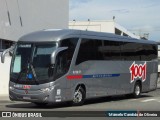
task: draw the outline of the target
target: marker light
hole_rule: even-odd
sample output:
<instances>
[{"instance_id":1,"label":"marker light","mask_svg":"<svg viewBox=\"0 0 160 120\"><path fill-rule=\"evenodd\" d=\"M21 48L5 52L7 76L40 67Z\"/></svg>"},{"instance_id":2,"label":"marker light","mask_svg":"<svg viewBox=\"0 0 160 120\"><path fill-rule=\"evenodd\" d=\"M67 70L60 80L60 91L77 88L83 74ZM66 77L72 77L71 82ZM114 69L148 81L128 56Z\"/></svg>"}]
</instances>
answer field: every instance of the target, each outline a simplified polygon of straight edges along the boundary
<instances>
[{"instance_id":1,"label":"marker light","mask_svg":"<svg viewBox=\"0 0 160 120\"><path fill-rule=\"evenodd\" d=\"M15 88L11 86L10 85L9 90L13 91Z\"/></svg>"}]
</instances>

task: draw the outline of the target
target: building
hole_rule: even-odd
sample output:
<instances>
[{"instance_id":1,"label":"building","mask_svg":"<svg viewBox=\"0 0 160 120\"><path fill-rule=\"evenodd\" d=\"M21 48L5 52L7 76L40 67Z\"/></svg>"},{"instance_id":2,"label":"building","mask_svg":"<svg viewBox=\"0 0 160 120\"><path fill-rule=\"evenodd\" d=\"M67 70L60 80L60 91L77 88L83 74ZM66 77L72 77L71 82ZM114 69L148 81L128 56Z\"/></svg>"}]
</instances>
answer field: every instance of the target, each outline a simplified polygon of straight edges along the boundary
<instances>
[{"instance_id":1,"label":"building","mask_svg":"<svg viewBox=\"0 0 160 120\"><path fill-rule=\"evenodd\" d=\"M14 42L18 40L21 36L30 32L37 31L37 30L53 28L55 29L68 28L69 12L69 0L0 0L0 51L7 48Z\"/></svg>"},{"instance_id":2,"label":"building","mask_svg":"<svg viewBox=\"0 0 160 120\"><path fill-rule=\"evenodd\" d=\"M86 30L91 31L106 32L111 33L123 36L126 36L134 38L140 39L140 37L130 32L126 29L118 24L113 20L95 21L90 21L92 20L84 21L80 21L72 20L74 21L70 21L69 24L69 28L71 29L75 29Z\"/></svg>"},{"instance_id":3,"label":"building","mask_svg":"<svg viewBox=\"0 0 160 120\"><path fill-rule=\"evenodd\" d=\"M5 49L11 46L13 42L16 42L19 38L25 34L39 30L46 29L64 29L68 28L69 12L69 0L0 0L0 52L1 52ZM5 62L3 65L0 61L0 82L1 80L0 89L0 96L3 95L8 95L8 91L9 73L11 57L6 55Z\"/></svg>"}]
</instances>

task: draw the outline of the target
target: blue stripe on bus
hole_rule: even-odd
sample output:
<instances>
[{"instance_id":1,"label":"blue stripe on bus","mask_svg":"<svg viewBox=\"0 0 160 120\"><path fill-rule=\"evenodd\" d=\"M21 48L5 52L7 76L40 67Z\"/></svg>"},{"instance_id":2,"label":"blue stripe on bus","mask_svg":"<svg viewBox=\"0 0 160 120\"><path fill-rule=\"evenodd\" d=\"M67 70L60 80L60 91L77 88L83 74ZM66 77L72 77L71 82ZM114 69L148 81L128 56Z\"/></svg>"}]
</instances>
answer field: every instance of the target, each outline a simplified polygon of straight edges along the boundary
<instances>
[{"instance_id":1,"label":"blue stripe on bus","mask_svg":"<svg viewBox=\"0 0 160 120\"><path fill-rule=\"evenodd\" d=\"M83 78L101 78L114 77L119 77L121 75L119 74L97 74L93 75L83 75Z\"/></svg>"},{"instance_id":2,"label":"blue stripe on bus","mask_svg":"<svg viewBox=\"0 0 160 120\"><path fill-rule=\"evenodd\" d=\"M83 79L90 78L103 78L114 77L118 77L121 75L119 74L96 74L92 75L69 75L65 77L69 80L76 79L80 79L85 78Z\"/></svg>"}]
</instances>

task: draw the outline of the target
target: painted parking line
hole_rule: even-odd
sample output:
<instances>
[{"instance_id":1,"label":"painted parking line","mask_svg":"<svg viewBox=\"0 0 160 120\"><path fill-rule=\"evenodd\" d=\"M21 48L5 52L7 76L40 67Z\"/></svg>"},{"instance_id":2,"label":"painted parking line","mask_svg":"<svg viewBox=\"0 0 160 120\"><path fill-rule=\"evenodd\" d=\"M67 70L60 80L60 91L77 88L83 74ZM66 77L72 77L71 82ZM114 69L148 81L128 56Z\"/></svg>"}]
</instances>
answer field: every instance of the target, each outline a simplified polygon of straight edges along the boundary
<instances>
[{"instance_id":1,"label":"painted parking line","mask_svg":"<svg viewBox=\"0 0 160 120\"><path fill-rule=\"evenodd\" d=\"M157 101L157 99L146 99L141 101L142 102L148 102L153 101Z\"/></svg>"}]
</instances>

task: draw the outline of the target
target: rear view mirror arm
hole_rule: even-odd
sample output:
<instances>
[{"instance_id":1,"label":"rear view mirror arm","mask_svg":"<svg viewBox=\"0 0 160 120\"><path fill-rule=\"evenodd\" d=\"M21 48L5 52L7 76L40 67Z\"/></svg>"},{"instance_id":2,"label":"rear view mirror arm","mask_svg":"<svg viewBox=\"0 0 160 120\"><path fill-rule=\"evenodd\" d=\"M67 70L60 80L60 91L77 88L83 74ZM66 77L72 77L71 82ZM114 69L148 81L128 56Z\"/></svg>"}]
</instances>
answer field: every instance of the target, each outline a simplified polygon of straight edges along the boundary
<instances>
[{"instance_id":1,"label":"rear view mirror arm","mask_svg":"<svg viewBox=\"0 0 160 120\"><path fill-rule=\"evenodd\" d=\"M51 64L53 64L54 66L56 59L56 57L58 53L67 49L69 48L67 47L61 47L59 48L52 53L51 58Z\"/></svg>"}]
</instances>

